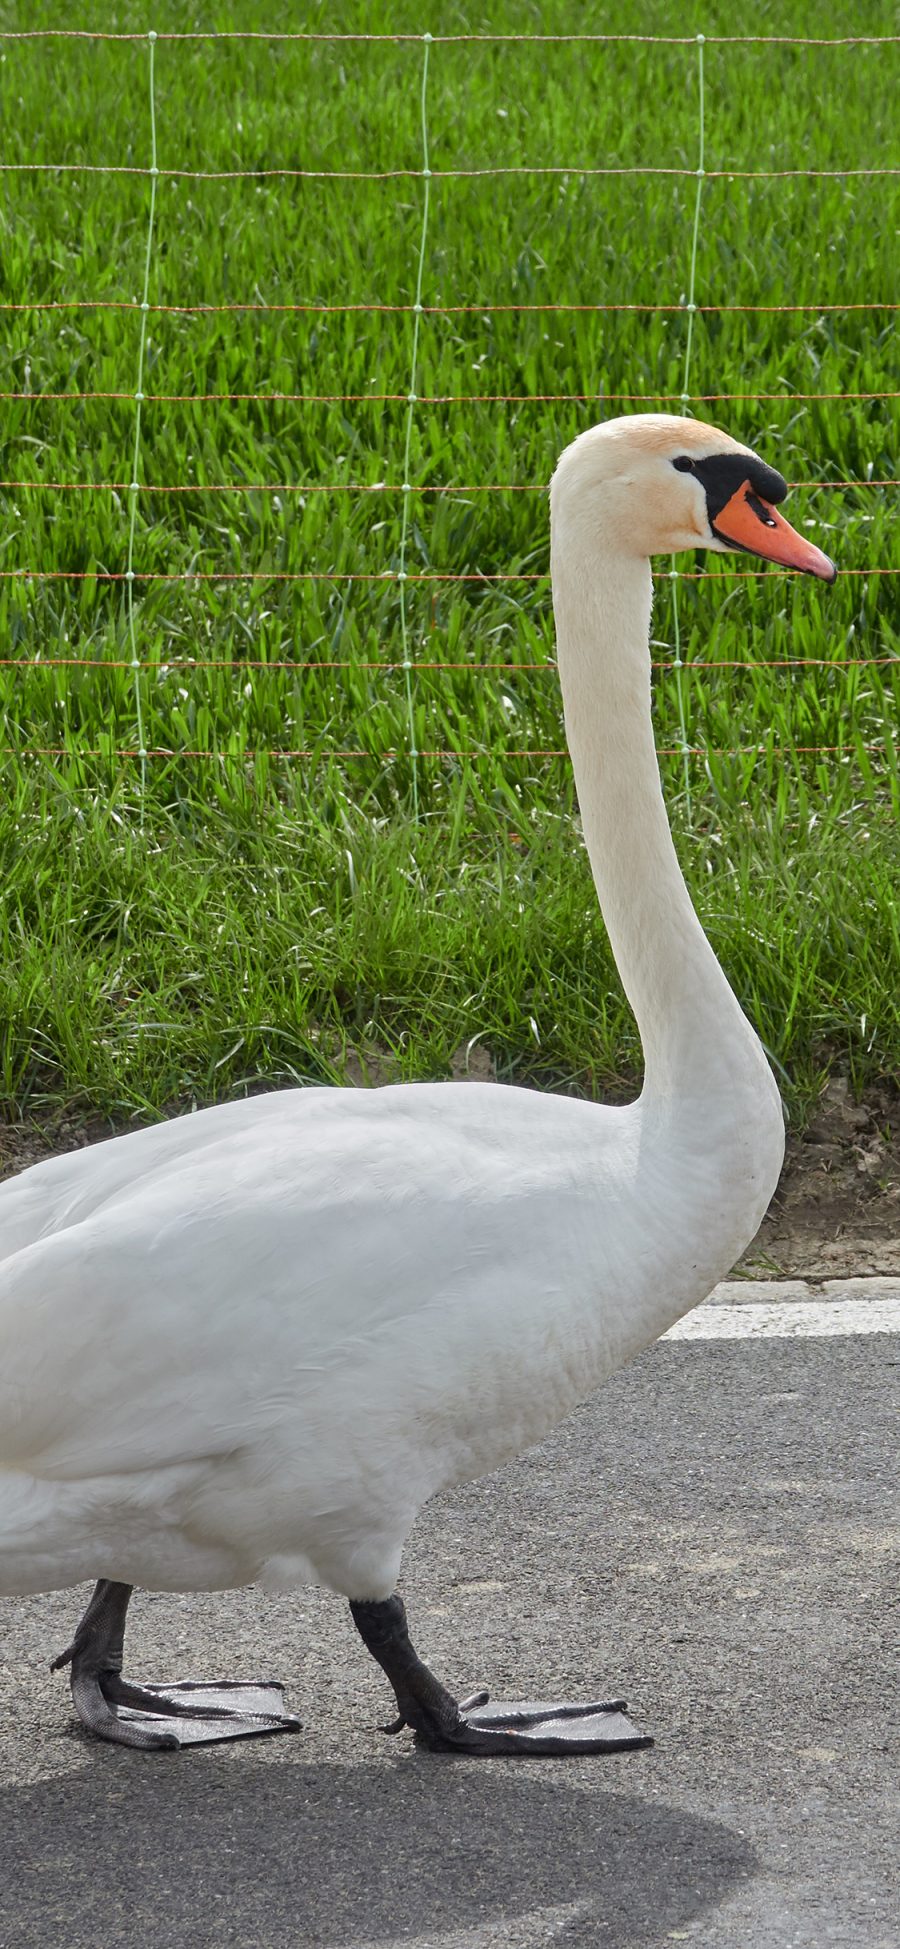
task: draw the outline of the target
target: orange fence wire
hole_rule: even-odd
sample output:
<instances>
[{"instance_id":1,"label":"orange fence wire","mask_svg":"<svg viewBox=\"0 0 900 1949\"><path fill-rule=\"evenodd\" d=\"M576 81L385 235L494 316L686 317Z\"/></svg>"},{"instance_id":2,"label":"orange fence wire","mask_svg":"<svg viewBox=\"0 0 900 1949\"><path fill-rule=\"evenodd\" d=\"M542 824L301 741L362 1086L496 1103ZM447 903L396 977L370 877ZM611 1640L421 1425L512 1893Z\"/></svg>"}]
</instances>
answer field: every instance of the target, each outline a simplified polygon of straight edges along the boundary
<instances>
[{"instance_id":1,"label":"orange fence wire","mask_svg":"<svg viewBox=\"0 0 900 1949\"><path fill-rule=\"evenodd\" d=\"M61 482L19 478L0 480L0 488L22 492L33 490L60 492L105 492L153 494L200 494L233 493L289 494L293 495L350 493L367 494L389 494L404 493L452 496L491 493L547 493L547 482L452 483L422 484L387 482L368 483L276 482L163 483L114 481L96 482ZM900 477L871 479L828 479L788 481L788 488L823 489L881 489L900 486Z\"/></svg>"},{"instance_id":2,"label":"orange fence wire","mask_svg":"<svg viewBox=\"0 0 900 1949\"><path fill-rule=\"evenodd\" d=\"M412 756L400 746L376 751L362 748L335 748L324 744L318 747L282 748L269 746L228 751L213 749L186 749L181 747L109 748L74 746L38 747L0 746L0 755L12 755L18 758L56 757L106 759L111 757L134 760L150 758L209 760L229 763L251 761L261 758L300 760L365 760L388 763ZM858 749L887 756L887 744L869 743L849 748L839 745L805 745L769 747L764 744L734 747L684 746L657 747L658 757L734 757L755 756L793 759L796 754L853 756ZM570 759L568 747L541 748L513 747L498 749L487 745L468 749L444 748L418 749L415 755L421 759L484 759L485 755L503 759Z\"/></svg>"},{"instance_id":3,"label":"orange fence wire","mask_svg":"<svg viewBox=\"0 0 900 1949\"><path fill-rule=\"evenodd\" d=\"M778 402L782 403L892 400L900 398L900 390L856 392L727 392L690 394L665 392L625 393L573 393L483 394L415 394L412 399L409 393L295 393L282 391L260 392L168 393L142 392L143 403L258 403L347 404L351 403L454 404L506 404L571 403L600 405L638 403ZM120 401L135 404L135 392L109 391L57 392L27 390L0 392L0 400L31 404L50 402Z\"/></svg>"},{"instance_id":4,"label":"orange fence wire","mask_svg":"<svg viewBox=\"0 0 900 1949\"><path fill-rule=\"evenodd\" d=\"M388 586L404 581L423 584L468 583L488 585L496 583L549 583L549 570L532 572L410 572L402 574L395 570L373 571L295 571L255 570L243 571L187 570L179 572L83 570L40 570L22 568L0 570L0 580L69 580L73 581L183 583L187 585L197 582L376 582ZM694 581L799 577L805 571L777 566L767 568L743 569L661 571L660 580L669 577ZM895 577L900 574L900 569L890 567L840 569L841 578Z\"/></svg>"},{"instance_id":5,"label":"orange fence wire","mask_svg":"<svg viewBox=\"0 0 900 1949\"><path fill-rule=\"evenodd\" d=\"M298 675L330 670L381 670L395 673L403 667L402 659L396 656L377 659L341 659L167 658L143 666L145 674L159 675L178 670L198 674L210 669L230 669L239 677L247 671L292 671ZM695 660L680 666L684 674L704 674L712 670L743 669L753 674L760 669L818 667L841 673L846 668L900 667L900 654L886 657L816 657ZM465 661L415 660L414 671L454 671L470 675L489 674L502 678L520 672L556 672L556 660L550 656L542 660L527 662L479 663ZM32 672L43 672L61 668L83 668L98 672L132 669L131 659L71 657L43 657L38 654L29 658L0 658L0 667L27 669ZM674 665L670 659L652 662L655 671L673 672Z\"/></svg>"}]
</instances>

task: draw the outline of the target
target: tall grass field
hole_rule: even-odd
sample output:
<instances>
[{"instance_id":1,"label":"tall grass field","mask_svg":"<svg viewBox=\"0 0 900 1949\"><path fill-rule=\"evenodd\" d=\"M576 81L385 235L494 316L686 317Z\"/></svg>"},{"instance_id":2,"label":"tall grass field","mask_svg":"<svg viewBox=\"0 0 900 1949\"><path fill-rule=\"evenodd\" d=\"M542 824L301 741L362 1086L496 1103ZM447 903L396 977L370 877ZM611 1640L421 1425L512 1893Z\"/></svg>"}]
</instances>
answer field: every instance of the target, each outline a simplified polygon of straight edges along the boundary
<instances>
[{"instance_id":1,"label":"tall grass field","mask_svg":"<svg viewBox=\"0 0 900 1949\"><path fill-rule=\"evenodd\" d=\"M0 476L0 1115L86 1109L122 1120L299 1080L343 1080L351 1050L370 1075L442 1076L485 1049L500 1076L600 1094L629 1091L641 1072L637 1036L615 974L581 844L554 662L546 486L560 449L583 428L618 411L688 411L749 442L793 483L788 515L840 564L834 589L736 556L659 561L653 628L657 745L678 851L704 925L798 1115L834 1067L862 1088L898 1066L898 601L896 392L900 44L841 36L891 36L897 16L887 4L666 4L444 6L215 4L0 3ZM670 39L534 40L536 34L666 36ZM282 33L413 38L272 39Z\"/></svg>"}]
</instances>

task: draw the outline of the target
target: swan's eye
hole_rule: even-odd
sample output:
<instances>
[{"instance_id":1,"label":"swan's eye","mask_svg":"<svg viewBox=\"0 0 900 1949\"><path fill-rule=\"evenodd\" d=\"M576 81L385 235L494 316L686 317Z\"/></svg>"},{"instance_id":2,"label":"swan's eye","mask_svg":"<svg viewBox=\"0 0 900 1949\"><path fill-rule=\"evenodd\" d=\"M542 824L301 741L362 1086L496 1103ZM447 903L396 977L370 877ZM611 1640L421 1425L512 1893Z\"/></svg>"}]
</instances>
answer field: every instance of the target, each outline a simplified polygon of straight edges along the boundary
<instances>
[{"instance_id":1,"label":"swan's eye","mask_svg":"<svg viewBox=\"0 0 900 1949\"><path fill-rule=\"evenodd\" d=\"M672 463L675 469L682 472L693 471L694 463L690 457L686 456L675 457Z\"/></svg>"}]
</instances>

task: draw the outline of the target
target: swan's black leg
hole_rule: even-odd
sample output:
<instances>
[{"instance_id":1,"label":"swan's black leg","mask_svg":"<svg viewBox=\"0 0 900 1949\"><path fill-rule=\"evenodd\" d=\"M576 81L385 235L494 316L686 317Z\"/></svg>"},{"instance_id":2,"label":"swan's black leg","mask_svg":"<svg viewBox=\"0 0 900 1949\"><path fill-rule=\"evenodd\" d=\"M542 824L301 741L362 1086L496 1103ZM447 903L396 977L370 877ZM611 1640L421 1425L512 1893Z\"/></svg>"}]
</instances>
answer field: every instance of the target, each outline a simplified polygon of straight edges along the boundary
<instances>
[{"instance_id":1,"label":"swan's black leg","mask_svg":"<svg viewBox=\"0 0 900 1949\"><path fill-rule=\"evenodd\" d=\"M167 1685L138 1686L122 1678L125 1624L132 1586L103 1579L96 1586L71 1645L52 1662L51 1671L69 1665L72 1696L81 1721L96 1737L142 1750L155 1750L281 1731L300 1731L300 1720L282 1712L282 1686L267 1681L249 1685L228 1682L206 1684L189 1681Z\"/></svg>"},{"instance_id":2,"label":"swan's black leg","mask_svg":"<svg viewBox=\"0 0 900 1949\"><path fill-rule=\"evenodd\" d=\"M407 1724L428 1747L484 1756L500 1754L563 1754L611 1752L653 1745L651 1738L638 1732L625 1715L624 1701L580 1703L526 1702L498 1705L486 1711L488 1693L481 1693L459 1704L417 1655L410 1641L403 1602L396 1594L385 1601L351 1602L351 1614L366 1646L384 1670L394 1690L400 1718L384 1731L395 1732Z\"/></svg>"}]
</instances>

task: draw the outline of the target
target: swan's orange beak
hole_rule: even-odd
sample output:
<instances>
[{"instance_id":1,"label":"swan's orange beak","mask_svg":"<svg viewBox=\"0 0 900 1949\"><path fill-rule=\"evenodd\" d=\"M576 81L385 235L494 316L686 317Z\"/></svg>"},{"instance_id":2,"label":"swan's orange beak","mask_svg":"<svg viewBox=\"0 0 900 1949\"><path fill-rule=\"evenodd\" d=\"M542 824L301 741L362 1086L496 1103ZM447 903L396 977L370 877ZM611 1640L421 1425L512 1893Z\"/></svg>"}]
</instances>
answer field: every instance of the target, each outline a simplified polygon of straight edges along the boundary
<instances>
[{"instance_id":1,"label":"swan's orange beak","mask_svg":"<svg viewBox=\"0 0 900 1949\"><path fill-rule=\"evenodd\" d=\"M772 505L754 492L746 479L714 518L713 531L719 538L764 558L793 569L814 575L830 583L835 582L837 567L821 550L801 536Z\"/></svg>"}]
</instances>

